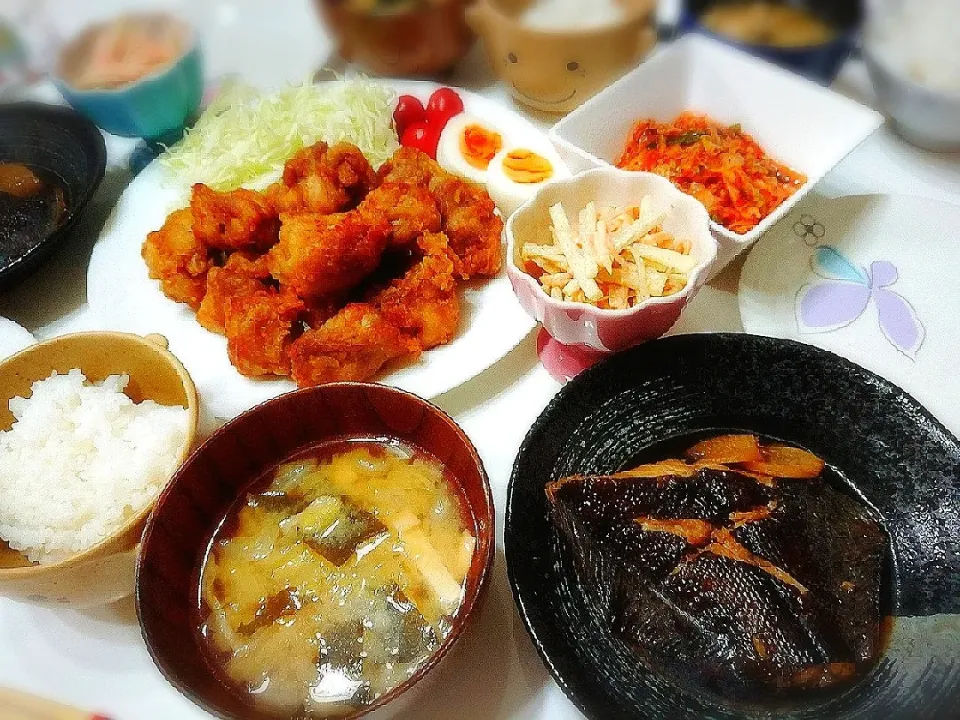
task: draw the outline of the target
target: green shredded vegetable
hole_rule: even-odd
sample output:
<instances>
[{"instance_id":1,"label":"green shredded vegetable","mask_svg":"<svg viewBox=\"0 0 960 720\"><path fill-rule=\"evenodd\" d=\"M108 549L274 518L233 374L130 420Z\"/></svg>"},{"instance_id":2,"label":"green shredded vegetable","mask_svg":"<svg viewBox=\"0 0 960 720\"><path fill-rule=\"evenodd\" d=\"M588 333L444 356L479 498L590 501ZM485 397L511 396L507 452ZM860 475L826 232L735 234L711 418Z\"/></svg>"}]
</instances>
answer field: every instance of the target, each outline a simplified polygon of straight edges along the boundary
<instances>
[{"instance_id":1,"label":"green shredded vegetable","mask_svg":"<svg viewBox=\"0 0 960 720\"><path fill-rule=\"evenodd\" d=\"M345 141L356 144L376 169L398 149L398 139L391 123L396 94L387 86L359 77L315 85L308 83L265 94L240 83L226 85L186 136L162 155L159 162L188 184L202 182L217 190L226 191L242 186L260 186L278 176L286 160L300 149L322 140L330 144Z\"/></svg>"}]
</instances>

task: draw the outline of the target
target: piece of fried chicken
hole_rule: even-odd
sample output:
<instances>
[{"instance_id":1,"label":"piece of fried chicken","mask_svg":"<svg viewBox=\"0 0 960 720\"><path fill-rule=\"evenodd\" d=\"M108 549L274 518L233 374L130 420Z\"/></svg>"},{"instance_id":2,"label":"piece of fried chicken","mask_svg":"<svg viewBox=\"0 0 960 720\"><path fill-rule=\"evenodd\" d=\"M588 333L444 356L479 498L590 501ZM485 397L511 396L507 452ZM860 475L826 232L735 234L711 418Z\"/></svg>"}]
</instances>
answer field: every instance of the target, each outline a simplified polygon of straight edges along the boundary
<instances>
[{"instance_id":1,"label":"piece of fried chicken","mask_svg":"<svg viewBox=\"0 0 960 720\"><path fill-rule=\"evenodd\" d=\"M391 361L416 354L418 350L416 342L405 335L370 304L354 303L346 306L340 312L317 329L307 331L290 346L289 352L292 376L299 386L304 387L339 381L363 381L372 377Z\"/></svg>"},{"instance_id":2,"label":"piece of fried chicken","mask_svg":"<svg viewBox=\"0 0 960 720\"><path fill-rule=\"evenodd\" d=\"M415 148L405 147L400 147L389 160L382 165L377 174L380 183L405 183L427 187L435 176L446 174L438 163L423 152Z\"/></svg>"},{"instance_id":3,"label":"piece of fried chicken","mask_svg":"<svg viewBox=\"0 0 960 720\"><path fill-rule=\"evenodd\" d=\"M197 320L207 330L227 336L229 359L241 374L253 377L290 375L290 364L287 352L306 306L293 292L276 286L266 266L266 257L246 252L236 252L230 255L223 266L210 268L206 278L206 293L197 312Z\"/></svg>"},{"instance_id":4,"label":"piece of fried chicken","mask_svg":"<svg viewBox=\"0 0 960 720\"><path fill-rule=\"evenodd\" d=\"M252 377L265 376L288 376L290 372L290 359L288 351L292 343L294 330L298 328L301 315L304 309L303 301L284 288L279 291L263 285L259 291L230 296L224 309L224 329L228 343L228 354L231 362L241 374Z\"/></svg>"},{"instance_id":5,"label":"piece of fried chicken","mask_svg":"<svg viewBox=\"0 0 960 720\"><path fill-rule=\"evenodd\" d=\"M309 213L328 214L341 212L354 208L378 182L375 172L360 149L349 143L339 143L331 147L321 141L299 151L286 162L282 179L267 189L266 198L279 214Z\"/></svg>"},{"instance_id":6,"label":"piece of fried chicken","mask_svg":"<svg viewBox=\"0 0 960 720\"><path fill-rule=\"evenodd\" d=\"M141 254L147 266L150 277L160 281L161 287L166 296L177 302L185 303L195 310L199 308L206 292L206 277L212 263L208 249L198 240L193 231L193 213L187 208L170 214L160 230L149 233L142 247Z\"/></svg>"},{"instance_id":7,"label":"piece of fried chicken","mask_svg":"<svg viewBox=\"0 0 960 720\"><path fill-rule=\"evenodd\" d=\"M197 312L197 320L206 329L223 335L225 331L225 315L231 298L240 298L261 293L267 288L271 280L265 257L245 252L237 252L230 255L223 267L212 267L207 274L206 283L206 293Z\"/></svg>"},{"instance_id":8,"label":"piece of fried chicken","mask_svg":"<svg viewBox=\"0 0 960 720\"><path fill-rule=\"evenodd\" d=\"M416 340L420 348L425 350L450 342L456 333L460 315L460 304L456 289L455 266L458 259L449 247L446 236L441 233L427 233L418 240L418 249L423 255L403 276L390 283L387 287L371 296L370 301L388 321Z\"/></svg>"},{"instance_id":9,"label":"piece of fried chicken","mask_svg":"<svg viewBox=\"0 0 960 720\"><path fill-rule=\"evenodd\" d=\"M448 237L450 246L459 258L456 274L462 279L497 276L503 266L503 252L501 238L504 223L496 213L495 204L484 189L446 172L431 158L417 149L401 147L380 169L378 174L381 184L394 184L401 183L429 188L441 213L441 229Z\"/></svg>"},{"instance_id":10,"label":"piece of fried chicken","mask_svg":"<svg viewBox=\"0 0 960 720\"><path fill-rule=\"evenodd\" d=\"M390 234L389 243L391 247L404 248L411 246L425 233L434 233L440 231L442 219L436 200L426 187L408 183L395 183L391 182L382 184L368 194L359 207L359 212L366 217L385 218L390 225Z\"/></svg>"},{"instance_id":11,"label":"piece of fried chicken","mask_svg":"<svg viewBox=\"0 0 960 720\"><path fill-rule=\"evenodd\" d=\"M328 215L307 214L282 216L279 242L268 254L268 265L271 275L302 298L307 299L327 297L354 287L376 269L387 246L389 225L386 219L354 210L348 213Z\"/></svg>"},{"instance_id":12,"label":"piece of fried chicken","mask_svg":"<svg viewBox=\"0 0 960 720\"><path fill-rule=\"evenodd\" d=\"M197 184L192 187L191 204L194 232L200 242L211 248L227 251L246 250L266 251L277 242L279 229L278 215L262 194L247 189L239 189L224 193L216 191L202 184Z\"/></svg>"},{"instance_id":13,"label":"piece of fried chicken","mask_svg":"<svg viewBox=\"0 0 960 720\"><path fill-rule=\"evenodd\" d=\"M318 328L334 316L348 303L343 295L337 295L321 298L316 298L305 302L305 307L301 317L302 324L306 330Z\"/></svg>"},{"instance_id":14,"label":"piece of fried chicken","mask_svg":"<svg viewBox=\"0 0 960 720\"><path fill-rule=\"evenodd\" d=\"M442 228L448 239L451 248L458 258L457 273L460 278L467 279L474 277L494 277L502 270L504 253L502 243L503 222L496 212L495 204L484 189L445 172L442 176L437 174L430 183L430 189L436 199L442 215Z\"/></svg>"}]
</instances>

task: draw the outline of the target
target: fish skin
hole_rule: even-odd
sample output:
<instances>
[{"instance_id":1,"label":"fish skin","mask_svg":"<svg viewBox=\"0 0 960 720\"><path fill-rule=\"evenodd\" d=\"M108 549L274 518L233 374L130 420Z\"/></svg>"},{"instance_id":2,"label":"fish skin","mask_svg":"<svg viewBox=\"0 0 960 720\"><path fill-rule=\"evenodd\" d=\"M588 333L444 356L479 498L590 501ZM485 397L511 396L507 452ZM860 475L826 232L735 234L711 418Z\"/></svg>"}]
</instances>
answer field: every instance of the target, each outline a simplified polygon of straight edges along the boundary
<instances>
[{"instance_id":1,"label":"fish skin","mask_svg":"<svg viewBox=\"0 0 960 720\"><path fill-rule=\"evenodd\" d=\"M755 478L715 466L698 468L688 477L667 467L660 477L594 476L569 478L547 486L553 522L562 537L561 552L569 554L586 598L647 667L679 684L704 690L730 700L753 701L842 684L877 660L881 651L882 573L887 551L887 537L874 513L820 479L761 483ZM735 544L739 554L775 566L779 578L753 563L719 556L703 543L690 544L681 533L644 530L641 518L705 520L715 527L712 543L722 538Z\"/></svg>"}]
</instances>

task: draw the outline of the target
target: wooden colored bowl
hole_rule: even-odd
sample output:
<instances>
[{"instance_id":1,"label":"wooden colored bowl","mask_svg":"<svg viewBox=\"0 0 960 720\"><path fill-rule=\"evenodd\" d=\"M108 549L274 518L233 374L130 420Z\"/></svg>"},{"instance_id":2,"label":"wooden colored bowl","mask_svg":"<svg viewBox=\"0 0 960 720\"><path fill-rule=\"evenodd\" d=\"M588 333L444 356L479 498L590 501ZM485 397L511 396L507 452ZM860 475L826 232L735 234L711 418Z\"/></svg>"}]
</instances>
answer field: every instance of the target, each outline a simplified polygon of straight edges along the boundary
<instances>
[{"instance_id":1,"label":"wooden colored bowl","mask_svg":"<svg viewBox=\"0 0 960 720\"><path fill-rule=\"evenodd\" d=\"M437 650L410 679L348 718L358 717L397 698L426 675L454 645L470 621L488 583L495 548L494 507L489 482L483 464L469 438L450 417L431 404L411 394L383 385L359 383L336 383L288 393L248 411L214 433L181 468L161 496L145 530L137 574L136 605L143 636L154 661L170 683L199 706L218 717L251 720L276 720L286 716L251 710L251 706L219 681L205 660L196 630L199 619L197 601L200 569L212 535L233 503L245 494L250 483L291 456L327 441L355 437L391 437L435 456L458 484L474 518L477 541L467 578L463 602L454 619L452 631Z\"/></svg>"},{"instance_id":2,"label":"wooden colored bowl","mask_svg":"<svg viewBox=\"0 0 960 720\"><path fill-rule=\"evenodd\" d=\"M483 41L491 67L519 102L544 112L563 113L571 111L637 65L655 45L655 2L651 0L622 0L626 11L623 21L605 26L542 31L521 22L522 13L532 0L477 0L468 11L468 21Z\"/></svg>"},{"instance_id":3,"label":"wooden colored bowl","mask_svg":"<svg viewBox=\"0 0 960 720\"><path fill-rule=\"evenodd\" d=\"M164 405L181 405L189 411L188 441L180 451L178 463L186 459L196 439L198 404L194 383L182 365L166 348L166 339L155 335L144 337L114 332L91 332L63 336L32 346L0 363L0 431L9 430L15 419L8 409L9 399L29 396L34 382L47 378L55 371L62 374L78 367L90 381L100 381L111 375L127 374L130 380L125 393L136 402L148 399ZM86 551L57 563L39 565L31 562L0 539L0 595L51 606L83 608L115 601L133 593L138 544L146 520L153 507L151 502L108 538Z\"/></svg>"},{"instance_id":4,"label":"wooden colored bowl","mask_svg":"<svg viewBox=\"0 0 960 720\"><path fill-rule=\"evenodd\" d=\"M438 0L424 7L407 10L374 12L352 9L346 0L314 0L322 18L337 40L339 53L344 59L358 64L376 74L395 77L433 76L448 71L468 53L476 37L467 24L465 16L467 0Z\"/></svg>"}]
</instances>

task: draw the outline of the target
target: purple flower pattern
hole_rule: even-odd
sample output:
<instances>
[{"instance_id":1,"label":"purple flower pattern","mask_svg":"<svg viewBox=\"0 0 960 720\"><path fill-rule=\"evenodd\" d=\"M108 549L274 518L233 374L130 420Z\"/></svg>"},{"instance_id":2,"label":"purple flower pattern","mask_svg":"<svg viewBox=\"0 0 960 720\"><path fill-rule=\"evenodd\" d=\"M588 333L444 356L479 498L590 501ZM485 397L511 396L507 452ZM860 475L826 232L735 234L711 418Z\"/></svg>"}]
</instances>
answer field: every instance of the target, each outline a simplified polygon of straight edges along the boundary
<instances>
[{"instance_id":1,"label":"purple flower pattern","mask_svg":"<svg viewBox=\"0 0 960 720\"><path fill-rule=\"evenodd\" d=\"M925 329L910 301L892 289L900 277L896 266L887 261L874 261L868 269L857 266L832 246L817 247L811 259L811 269L822 281L803 286L797 294L796 309L798 327L801 333L826 333L835 331L847 326L859 319L873 302L877 308L880 330L890 344L910 359L915 359L925 339Z\"/></svg>"}]
</instances>

